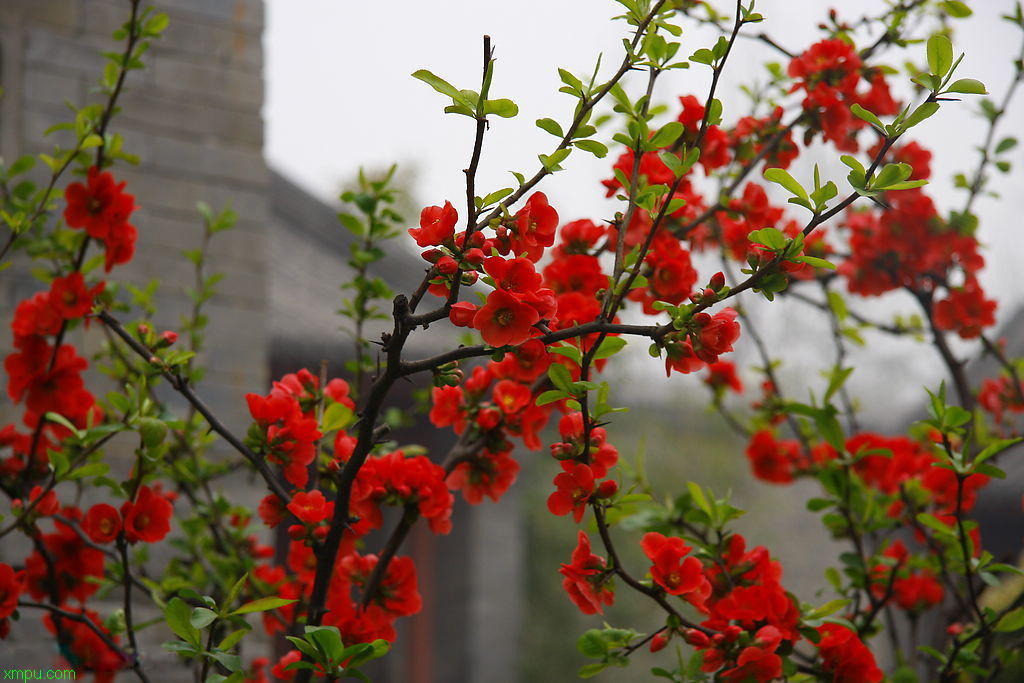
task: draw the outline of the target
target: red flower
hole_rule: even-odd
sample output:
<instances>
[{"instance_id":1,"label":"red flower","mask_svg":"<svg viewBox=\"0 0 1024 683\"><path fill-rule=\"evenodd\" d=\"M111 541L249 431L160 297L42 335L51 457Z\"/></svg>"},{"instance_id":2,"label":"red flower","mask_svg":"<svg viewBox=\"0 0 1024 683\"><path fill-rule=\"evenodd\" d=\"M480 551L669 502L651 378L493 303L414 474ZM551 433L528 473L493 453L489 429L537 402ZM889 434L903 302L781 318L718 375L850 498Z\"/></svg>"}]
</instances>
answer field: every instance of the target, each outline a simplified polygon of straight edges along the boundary
<instances>
[{"instance_id":1,"label":"red flower","mask_svg":"<svg viewBox=\"0 0 1024 683\"><path fill-rule=\"evenodd\" d=\"M333 502L328 502L319 490L308 492L299 492L294 495L292 501L287 505L287 509L293 513L301 522L314 525L319 523L328 517L333 509Z\"/></svg>"},{"instance_id":2,"label":"red flower","mask_svg":"<svg viewBox=\"0 0 1024 683\"><path fill-rule=\"evenodd\" d=\"M554 481L557 490L550 495L547 502L548 508L552 514L561 516L573 512L574 522L579 523L585 511L586 504L594 489L594 474L588 465L573 461L562 461L563 471L555 476Z\"/></svg>"},{"instance_id":3,"label":"red flower","mask_svg":"<svg viewBox=\"0 0 1024 683\"><path fill-rule=\"evenodd\" d=\"M719 361L708 366L709 373L705 380L708 385L716 389L728 387L737 393L743 393L743 388L742 383L736 373L736 367L732 362L726 361Z\"/></svg>"},{"instance_id":4,"label":"red flower","mask_svg":"<svg viewBox=\"0 0 1024 683\"><path fill-rule=\"evenodd\" d=\"M121 518L116 508L106 503L99 503L91 507L83 520L82 527L87 536L95 543L100 544L112 542L117 536L121 529Z\"/></svg>"},{"instance_id":5,"label":"red flower","mask_svg":"<svg viewBox=\"0 0 1024 683\"><path fill-rule=\"evenodd\" d=\"M726 308L711 317L709 321L702 325L696 342L694 342L694 350L698 357L710 363L715 362L720 354L734 350L732 344L740 337L740 325L735 320L737 312L731 308Z\"/></svg>"},{"instance_id":6,"label":"red flower","mask_svg":"<svg viewBox=\"0 0 1024 683\"><path fill-rule=\"evenodd\" d=\"M746 455L752 466L755 476L764 481L782 484L792 482L795 473L801 469L800 445L794 441L776 441L771 430L764 429L759 431L754 434L746 450Z\"/></svg>"},{"instance_id":7,"label":"red flower","mask_svg":"<svg viewBox=\"0 0 1024 683\"><path fill-rule=\"evenodd\" d=\"M76 271L67 276L55 279L51 286L50 301L55 310L65 319L74 319L83 317L91 310L94 298L103 291L105 283L101 282L91 289L86 288L82 274Z\"/></svg>"},{"instance_id":8,"label":"red flower","mask_svg":"<svg viewBox=\"0 0 1024 683\"><path fill-rule=\"evenodd\" d=\"M524 254L532 261L537 261L543 253L544 248L553 245L558 222L558 215L555 209L549 205L546 195L542 192L535 192L515 216L515 234L510 235L511 247L515 254Z\"/></svg>"},{"instance_id":9,"label":"red flower","mask_svg":"<svg viewBox=\"0 0 1024 683\"><path fill-rule=\"evenodd\" d=\"M112 230L125 224L128 218L135 208L134 197L123 192L126 183L116 184L112 175L108 172L100 172L95 166L88 169L87 184L76 182L69 185L65 192L67 204L64 214L65 221L70 228L84 228L90 237L104 240L110 236Z\"/></svg>"},{"instance_id":10,"label":"red flower","mask_svg":"<svg viewBox=\"0 0 1024 683\"><path fill-rule=\"evenodd\" d=\"M446 479L449 489L462 491L463 498L470 504L479 504L485 495L497 503L503 494L516 480L520 467L519 463L509 455L509 451L495 454L485 451L484 455L459 463Z\"/></svg>"},{"instance_id":11,"label":"red flower","mask_svg":"<svg viewBox=\"0 0 1024 683\"><path fill-rule=\"evenodd\" d=\"M614 600L614 592L608 582L609 577L604 559L592 553L589 538L583 531L578 531L578 547L573 551L571 564L562 564L560 572L564 577L563 586L573 603L585 614L603 614L603 605L612 605Z\"/></svg>"},{"instance_id":12,"label":"red flower","mask_svg":"<svg viewBox=\"0 0 1024 683\"><path fill-rule=\"evenodd\" d=\"M499 256L495 256L485 259L484 264L485 271L493 278L496 287L519 295L539 290L542 280L541 275L537 273L533 262L524 258L505 259Z\"/></svg>"},{"instance_id":13,"label":"red flower","mask_svg":"<svg viewBox=\"0 0 1024 683\"><path fill-rule=\"evenodd\" d=\"M486 343L495 347L521 344L530 338L532 326L539 321L540 317L535 309L504 290L496 289L489 294L485 305L474 316L473 325L481 334Z\"/></svg>"},{"instance_id":14,"label":"red flower","mask_svg":"<svg viewBox=\"0 0 1024 683\"><path fill-rule=\"evenodd\" d=\"M695 557L685 557L691 549L682 539L675 537L667 537L657 532L648 532L642 539L641 546L646 556L652 561L651 574L654 581L671 595L682 595L693 592L700 593L707 582L703 572L703 564Z\"/></svg>"},{"instance_id":15,"label":"red flower","mask_svg":"<svg viewBox=\"0 0 1024 683\"><path fill-rule=\"evenodd\" d=\"M15 337L45 336L56 335L60 329L62 318L60 311L53 303L49 292L39 292L30 298L22 301L17 306L12 323L12 327Z\"/></svg>"},{"instance_id":16,"label":"red flower","mask_svg":"<svg viewBox=\"0 0 1024 683\"><path fill-rule=\"evenodd\" d=\"M126 502L122 507L126 538L131 544L140 540L147 543L153 543L158 542L166 536L170 529L170 520L173 510L171 503L164 497L154 492L147 486L142 486L139 491L134 502Z\"/></svg>"},{"instance_id":17,"label":"red flower","mask_svg":"<svg viewBox=\"0 0 1024 683\"><path fill-rule=\"evenodd\" d=\"M825 669L832 674L833 680L839 683L876 683L883 680L883 673L876 665L873 655L852 630L834 623L826 623L817 629L822 637L818 645Z\"/></svg>"},{"instance_id":18,"label":"red flower","mask_svg":"<svg viewBox=\"0 0 1024 683\"><path fill-rule=\"evenodd\" d=\"M446 386L432 388L432 407L429 414L429 419L432 424L437 427L454 426L457 433L462 433L465 423L465 402L462 388L457 387Z\"/></svg>"},{"instance_id":19,"label":"red flower","mask_svg":"<svg viewBox=\"0 0 1024 683\"><path fill-rule=\"evenodd\" d=\"M19 596L24 589L23 573L14 571L12 567L8 564L0 563L0 620L10 616L16 609Z\"/></svg>"},{"instance_id":20,"label":"red flower","mask_svg":"<svg viewBox=\"0 0 1024 683\"><path fill-rule=\"evenodd\" d=\"M936 302L934 306L934 319L936 328L941 330L956 331L962 339L978 338L984 328L996 324L995 314L997 303L984 297L984 292L975 278L970 278L962 288L955 288L950 290L947 298Z\"/></svg>"},{"instance_id":21,"label":"red flower","mask_svg":"<svg viewBox=\"0 0 1024 683\"><path fill-rule=\"evenodd\" d=\"M276 494L269 494L262 499L258 507L258 513L261 519L268 527L273 528L283 521L286 508L282 500Z\"/></svg>"},{"instance_id":22,"label":"red flower","mask_svg":"<svg viewBox=\"0 0 1024 683\"><path fill-rule=\"evenodd\" d=\"M511 380L504 379L498 382L494 388L494 400L505 415L512 415L517 413L529 404L532 397L532 393L530 387Z\"/></svg>"},{"instance_id":23,"label":"red flower","mask_svg":"<svg viewBox=\"0 0 1024 683\"><path fill-rule=\"evenodd\" d=\"M448 200L443 207L430 206L423 209L420 218L420 228L410 228L408 232L420 247L426 247L437 246L454 238L455 226L458 220L458 212Z\"/></svg>"}]
</instances>

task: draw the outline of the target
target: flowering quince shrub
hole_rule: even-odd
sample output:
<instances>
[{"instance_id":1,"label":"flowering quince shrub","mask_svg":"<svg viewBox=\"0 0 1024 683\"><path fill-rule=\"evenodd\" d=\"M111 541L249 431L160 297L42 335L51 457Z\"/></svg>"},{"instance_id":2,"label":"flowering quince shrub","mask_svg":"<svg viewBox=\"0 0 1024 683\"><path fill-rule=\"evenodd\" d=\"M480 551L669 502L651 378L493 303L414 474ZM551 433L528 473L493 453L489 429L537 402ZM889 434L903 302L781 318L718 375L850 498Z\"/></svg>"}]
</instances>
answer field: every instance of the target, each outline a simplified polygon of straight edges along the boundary
<instances>
[{"instance_id":1,"label":"flowering quince shrub","mask_svg":"<svg viewBox=\"0 0 1024 683\"><path fill-rule=\"evenodd\" d=\"M74 142L41 157L51 175L41 187L23 178L35 161L26 157L0 169L1 216L9 231L0 262L17 252L38 260L42 288L14 310L5 388L21 419L0 429L0 487L9 500L0 535L23 534L30 552L0 567L0 639L38 612L69 666L107 682L119 675L159 681L156 658L139 646L136 605L156 604L175 638L163 644L203 681L338 680L388 652L398 619L416 614L423 604L414 561L398 553L415 523L447 535L456 494L472 505L499 501L520 472L515 446L553 456L548 511L578 529L559 572L568 599L585 615L600 615L618 600L647 600L664 615L660 623L595 627L578 639L585 678L671 646L679 656L656 663L651 675L674 681L820 681L1015 680L1023 674L1024 601L1017 567L991 555L969 513L1018 440L1024 401L1021 367L991 335L996 305L979 283L984 262L972 207L1015 139L996 135L1023 67L1000 100L980 100L985 129L977 169L957 177L967 202L947 215L928 195L931 152L911 138L914 127L960 97L988 94L979 80L960 78L949 33L971 7L959 1L904 0L876 17L826 16L819 41L791 54L763 32L756 37L786 57L751 94L751 109L727 115L717 89L741 33L763 20L752 2L720 10L696 0L620 0L629 30L621 63L585 79L559 68L563 91L576 102L571 121L537 120L558 141L531 177L515 172L517 186L480 192L475 181L489 124L519 114L512 100L492 97L493 51L485 36L480 91L458 88L425 69L412 74L447 98L445 112L474 121L464 206L438 199L410 229L394 211L390 175L342 196L362 213L339 216L357 237L342 314L354 328L354 356L342 378L302 368L243 398L253 421L244 435L231 432L201 399L204 307L219 280L204 269L209 240L232 225L235 214L199 205L206 232L200 248L184 252L196 271L193 311L175 332L154 330L152 292L105 279L134 255L136 198L118 177L117 164L134 162L112 127L120 94L168 19L132 1L99 87L104 98L53 129ZM826 573L834 594L820 604L790 591L769 548L732 530L741 510L696 482L665 482L665 491L623 473L614 439L613 389L600 373L629 342L645 344L670 375L698 374L729 425L744 437L752 475L776 486L813 478L821 491L807 506L848 549ZM847 380L846 350L865 330L930 337L950 376L929 393L930 416L899 435L862 429ZM774 373L771 342L762 340L743 311L759 298L794 297L829 320L835 353L826 388L805 404L787 397ZM597 129L610 122L617 153L596 190L621 202L615 214L566 221L539 186L575 152L609 155ZM389 441L386 414L395 383L428 372L434 381L427 420L455 440L447 455ZM387 241L407 233L422 252L426 273L417 291L396 296L371 272ZM845 181L795 177L787 170L815 142L851 169ZM405 342L432 324L466 328L467 342L426 358L409 357ZM216 489L219 479L241 467L252 469L267 491L256 511L233 503ZM93 362L117 388L101 396L82 379L90 362L66 339L77 326L107 338ZM910 323L885 324L854 310L901 289L920 309ZM762 355L760 390L749 396L730 352L748 336ZM706 93L662 93L660 75L685 68L711 76ZM1000 373L971 386L961 356L972 343L999 361ZM257 627L289 647L274 661L245 646ZM712 46L685 45L683 25L715 26L723 34ZM384 526L383 508L396 508L398 521L379 550L369 546L366 534ZM268 527L287 537L284 565L259 538ZM378 352L363 333L368 320L391 320ZM882 59L898 47L909 68L910 85ZM120 610L100 615L96 598L113 592L124 600ZM107 458L114 439L134 452L125 468ZM180 393L189 409L176 415L157 387ZM207 455L217 439L238 453L237 462ZM627 567L618 548L633 543L646 561ZM146 557L156 545L171 556L160 574ZM731 394L750 403L740 414L725 405ZM1024 30L1019 3L1004 18Z\"/></svg>"}]
</instances>

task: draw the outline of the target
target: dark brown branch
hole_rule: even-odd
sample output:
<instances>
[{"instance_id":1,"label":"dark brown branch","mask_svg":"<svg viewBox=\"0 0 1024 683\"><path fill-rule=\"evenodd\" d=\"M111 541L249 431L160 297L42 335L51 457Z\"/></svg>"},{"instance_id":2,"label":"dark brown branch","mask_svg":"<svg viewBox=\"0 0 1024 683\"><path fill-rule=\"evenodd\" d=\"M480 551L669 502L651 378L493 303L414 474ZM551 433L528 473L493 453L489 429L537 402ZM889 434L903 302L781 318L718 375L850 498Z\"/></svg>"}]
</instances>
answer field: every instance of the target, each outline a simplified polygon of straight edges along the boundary
<instances>
[{"instance_id":1,"label":"dark brown branch","mask_svg":"<svg viewBox=\"0 0 1024 683\"><path fill-rule=\"evenodd\" d=\"M280 481L270 469L263 458L254 453L214 415L210 409L193 390L187 380L175 371L164 366L159 369L161 374L175 390L185 398L206 420L212 429L226 440L229 444L252 464L263 478L269 489L283 501L289 501L291 496ZM153 353L131 335L109 311L102 311L96 316L107 326L138 355L148 362L153 357Z\"/></svg>"}]
</instances>

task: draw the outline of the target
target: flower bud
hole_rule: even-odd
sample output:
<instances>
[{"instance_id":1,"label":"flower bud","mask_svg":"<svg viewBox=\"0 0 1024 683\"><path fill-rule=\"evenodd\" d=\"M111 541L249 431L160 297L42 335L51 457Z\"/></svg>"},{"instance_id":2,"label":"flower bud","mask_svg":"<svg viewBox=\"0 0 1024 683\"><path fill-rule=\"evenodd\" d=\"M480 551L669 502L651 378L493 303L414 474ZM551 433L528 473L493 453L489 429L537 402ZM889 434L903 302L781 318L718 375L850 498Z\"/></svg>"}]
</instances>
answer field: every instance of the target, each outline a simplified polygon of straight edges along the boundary
<instances>
[{"instance_id":1,"label":"flower bud","mask_svg":"<svg viewBox=\"0 0 1024 683\"><path fill-rule=\"evenodd\" d=\"M318 541L323 541L329 533L329 527L321 525L317 527L313 530L313 534L314 538Z\"/></svg>"},{"instance_id":2,"label":"flower bud","mask_svg":"<svg viewBox=\"0 0 1024 683\"><path fill-rule=\"evenodd\" d=\"M705 649L711 645L711 640L706 634L699 630L695 629L688 629L683 632L683 637L686 642L692 646L699 649Z\"/></svg>"},{"instance_id":3,"label":"flower bud","mask_svg":"<svg viewBox=\"0 0 1024 683\"><path fill-rule=\"evenodd\" d=\"M495 408L484 408L478 414L476 420L478 425L485 431L490 431L499 425L501 421L501 412Z\"/></svg>"},{"instance_id":4,"label":"flower bud","mask_svg":"<svg viewBox=\"0 0 1024 683\"><path fill-rule=\"evenodd\" d=\"M137 327L138 334L142 337L149 335L151 331L151 329L148 325L144 323L140 323Z\"/></svg>"},{"instance_id":5,"label":"flower bud","mask_svg":"<svg viewBox=\"0 0 1024 683\"><path fill-rule=\"evenodd\" d=\"M650 652L654 653L663 649L668 643L668 637L661 633L659 633L653 637L650 643Z\"/></svg>"},{"instance_id":6,"label":"flower bud","mask_svg":"<svg viewBox=\"0 0 1024 683\"><path fill-rule=\"evenodd\" d=\"M436 267L439 272L445 275L452 275L459 271L457 262L450 256L443 256L436 262Z\"/></svg>"},{"instance_id":7,"label":"flower bud","mask_svg":"<svg viewBox=\"0 0 1024 683\"><path fill-rule=\"evenodd\" d=\"M303 525L291 525L288 529L288 535L291 540L296 541L302 540L306 535L306 530Z\"/></svg>"},{"instance_id":8,"label":"flower bud","mask_svg":"<svg viewBox=\"0 0 1024 683\"><path fill-rule=\"evenodd\" d=\"M708 313L702 311L698 313L693 316L693 320L698 326L703 327L710 323L712 319Z\"/></svg>"},{"instance_id":9,"label":"flower bud","mask_svg":"<svg viewBox=\"0 0 1024 683\"><path fill-rule=\"evenodd\" d=\"M465 252L464 257L467 262L474 266L478 266L483 263L485 256L484 250L474 247Z\"/></svg>"},{"instance_id":10,"label":"flower bud","mask_svg":"<svg viewBox=\"0 0 1024 683\"><path fill-rule=\"evenodd\" d=\"M478 309L477 306L469 302L458 302L452 305L449 314L450 321L457 327L471 327L473 319Z\"/></svg>"},{"instance_id":11,"label":"flower bud","mask_svg":"<svg viewBox=\"0 0 1024 683\"><path fill-rule=\"evenodd\" d=\"M463 273L461 279L462 285L469 286L475 284L478 279L479 275L476 271L469 271Z\"/></svg>"},{"instance_id":12,"label":"flower bud","mask_svg":"<svg viewBox=\"0 0 1024 683\"><path fill-rule=\"evenodd\" d=\"M609 479L601 482L598 487L596 494L597 497L603 499L610 498L616 494L618 489L618 484L613 480Z\"/></svg>"},{"instance_id":13,"label":"flower bud","mask_svg":"<svg viewBox=\"0 0 1024 683\"><path fill-rule=\"evenodd\" d=\"M723 272L719 271L712 276L709 282L709 288L717 292L723 288L725 284L725 277Z\"/></svg>"},{"instance_id":14,"label":"flower bud","mask_svg":"<svg viewBox=\"0 0 1024 683\"><path fill-rule=\"evenodd\" d=\"M444 256L444 252L440 250L435 248L431 248L426 250L422 252L421 257L425 260L430 263L435 263Z\"/></svg>"},{"instance_id":15,"label":"flower bud","mask_svg":"<svg viewBox=\"0 0 1024 683\"><path fill-rule=\"evenodd\" d=\"M168 330L161 333L154 345L154 348L164 348L174 344L178 338L178 333Z\"/></svg>"}]
</instances>

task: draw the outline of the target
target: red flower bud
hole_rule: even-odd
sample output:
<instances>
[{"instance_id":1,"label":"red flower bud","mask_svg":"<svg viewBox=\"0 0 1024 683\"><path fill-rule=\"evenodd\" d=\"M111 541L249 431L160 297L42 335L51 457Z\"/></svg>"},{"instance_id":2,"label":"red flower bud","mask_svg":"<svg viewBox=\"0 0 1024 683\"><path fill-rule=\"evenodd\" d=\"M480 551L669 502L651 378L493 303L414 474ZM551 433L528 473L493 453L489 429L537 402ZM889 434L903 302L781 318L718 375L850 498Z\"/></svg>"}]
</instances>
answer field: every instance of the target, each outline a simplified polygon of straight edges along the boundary
<instances>
[{"instance_id":1,"label":"red flower bud","mask_svg":"<svg viewBox=\"0 0 1024 683\"><path fill-rule=\"evenodd\" d=\"M169 346L175 343L178 338L178 333L168 330L161 333L158 340L157 345L162 347L165 346Z\"/></svg>"},{"instance_id":2,"label":"red flower bud","mask_svg":"<svg viewBox=\"0 0 1024 683\"><path fill-rule=\"evenodd\" d=\"M325 526L317 526L313 531L313 535L315 539L319 541L323 541L327 536L329 531L329 527Z\"/></svg>"},{"instance_id":3,"label":"red flower bud","mask_svg":"<svg viewBox=\"0 0 1024 683\"><path fill-rule=\"evenodd\" d=\"M688 629L683 632L683 639L689 644L699 649L705 649L711 645L711 639L704 633L696 629ZM720 636L720 634L716 634L716 636Z\"/></svg>"},{"instance_id":4,"label":"red flower bud","mask_svg":"<svg viewBox=\"0 0 1024 683\"><path fill-rule=\"evenodd\" d=\"M431 248L426 250L422 252L421 257L430 263L435 263L444 256L444 252L438 249Z\"/></svg>"},{"instance_id":5,"label":"red flower bud","mask_svg":"<svg viewBox=\"0 0 1024 683\"><path fill-rule=\"evenodd\" d=\"M698 326L703 327L711 322L712 318L708 313L704 312L699 312L693 316L693 320Z\"/></svg>"},{"instance_id":6,"label":"red flower bud","mask_svg":"<svg viewBox=\"0 0 1024 683\"><path fill-rule=\"evenodd\" d=\"M650 643L650 652L654 653L663 649L668 643L668 637L660 633L653 637Z\"/></svg>"},{"instance_id":7,"label":"red flower bud","mask_svg":"<svg viewBox=\"0 0 1024 683\"><path fill-rule=\"evenodd\" d=\"M140 323L137 328L139 336L147 336L151 332L151 328L145 323Z\"/></svg>"},{"instance_id":8,"label":"red flower bud","mask_svg":"<svg viewBox=\"0 0 1024 683\"><path fill-rule=\"evenodd\" d=\"M609 498L615 495L618 489L617 483L613 480L608 479L601 482L598 487L596 496L599 498Z\"/></svg>"},{"instance_id":9,"label":"red flower bud","mask_svg":"<svg viewBox=\"0 0 1024 683\"><path fill-rule=\"evenodd\" d=\"M485 432L495 428L500 424L502 417L501 411L495 408L486 408L479 412L476 419L477 423Z\"/></svg>"},{"instance_id":10,"label":"red flower bud","mask_svg":"<svg viewBox=\"0 0 1024 683\"><path fill-rule=\"evenodd\" d=\"M467 262L475 266L482 264L485 258L485 254L483 250L479 248L472 248L465 252L464 257Z\"/></svg>"},{"instance_id":11,"label":"red flower bud","mask_svg":"<svg viewBox=\"0 0 1024 683\"><path fill-rule=\"evenodd\" d=\"M485 235L478 231L474 232L470 239L470 247L483 247L486 241Z\"/></svg>"},{"instance_id":12,"label":"red flower bud","mask_svg":"<svg viewBox=\"0 0 1024 683\"><path fill-rule=\"evenodd\" d=\"M458 272L458 264L451 256L443 256L437 261L436 266L439 272L445 275L452 275Z\"/></svg>"},{"instance_id":13,"label":"red flower bud","mask_svg":"<svg viewBox=\"0 0 1024 683\"><path fill-rule=\"evenodd\" d=\"M455 326L462 327L471 327L474 317L478 310L477 306L469 302L458 302L452 305L449 314L449 319Z\"/></svg>"},{"instance_id":14,"label":"red flower bud","mask_svg":"<svg viewBox=\"0 0 1024 683\"><path fill-rule=\"evenodd\" d=\"M288 537L294 541L302 540L306 534L305 526L296 524L298 525L291 525L288 529Z\"/></svg>"},{"instance_id":15,"label":"red flower bud","mask_svg":"<svg viewBox=\"0 0 1024 683\"><path fill-rule=\"evenodd\" d=\"M719 271L712 276L709 282L709 288L717 292L723 288L725 284L725 277L723 272Z\"/></svg>"}]
</instances>

